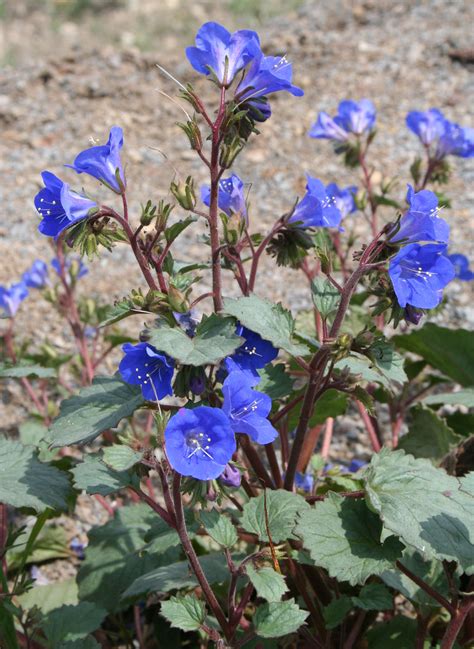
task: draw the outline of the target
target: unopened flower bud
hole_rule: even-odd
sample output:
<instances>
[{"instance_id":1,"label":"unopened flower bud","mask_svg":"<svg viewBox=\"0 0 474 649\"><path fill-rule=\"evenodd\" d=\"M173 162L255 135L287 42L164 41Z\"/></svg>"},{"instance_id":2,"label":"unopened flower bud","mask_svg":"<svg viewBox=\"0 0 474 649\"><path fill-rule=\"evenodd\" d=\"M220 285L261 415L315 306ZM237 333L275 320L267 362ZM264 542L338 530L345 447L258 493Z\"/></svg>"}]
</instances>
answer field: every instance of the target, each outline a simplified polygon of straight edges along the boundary
<instances>
[{"instance_id":1,"label":"unopened flower bud","mask_svg":"<svg viewBox=\"0 0 474 649\"><path fill-rule=\"evenodd\" d=\"M241 475L239 470L234 466L228 463L222 473L218 478L221 483L225 486L229 487L238 488L241 483Z\"/></svg>"},{"instance_id":2,"label":"unopened flower bud","mask_svg":"<svg viewBox=\"0 0 474 649\"><path fill-rule=\"evenodd\" d=\"M193 210L196 204L196 199L194 187L194 181L192 177L188 176L183 184L183 182L176 183L172 182L170 186L170 190L180 205L184 210Z\"/></svg>"},{"instance_id":3,"label":"unopened flower bud","mask_svg":"<svg viewBox=\"0 0 474 649\"><path fill-rule=\"evenodd\" d=\"M189 306L185 296L182 292L172 285L170 285L168 292L168 302L172 310L181 313L183 313L189 310Z\"/></svg>"}]
</instances>

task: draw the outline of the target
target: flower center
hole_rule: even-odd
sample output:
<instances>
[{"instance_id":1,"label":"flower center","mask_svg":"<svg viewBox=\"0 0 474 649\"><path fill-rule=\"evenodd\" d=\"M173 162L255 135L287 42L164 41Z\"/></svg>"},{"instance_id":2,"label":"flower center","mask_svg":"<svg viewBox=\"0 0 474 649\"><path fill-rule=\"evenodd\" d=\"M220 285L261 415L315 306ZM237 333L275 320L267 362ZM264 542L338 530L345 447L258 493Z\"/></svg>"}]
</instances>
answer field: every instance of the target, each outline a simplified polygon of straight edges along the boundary
<instances>
[{"instance_id":1,"label":"flower center","mask_svg":"<svg viewBox=\"0 0 474 649\"><path fill-rule=\"evenodd\" d=\"M262 357L262 355L258 353L255 346L251 347L247 345L244 345L243 350L249 355L253 355Z\"/></svg>"},{"instance_id":2,"label":"flower center","mask_svg":"<svg viewBox=\"0 0 474 649\"><path fill-rule=\"evenodd\" d=\"M213 459L212 455L208 452L210 448L210 444L212 443L212 438L208 434L201 432L195 431L191 431L186 438L186 444L188 448L188 452L187 459L189 459L198 452L202 452L206 456L212 460Z\"/></svg>"}]
</instances>

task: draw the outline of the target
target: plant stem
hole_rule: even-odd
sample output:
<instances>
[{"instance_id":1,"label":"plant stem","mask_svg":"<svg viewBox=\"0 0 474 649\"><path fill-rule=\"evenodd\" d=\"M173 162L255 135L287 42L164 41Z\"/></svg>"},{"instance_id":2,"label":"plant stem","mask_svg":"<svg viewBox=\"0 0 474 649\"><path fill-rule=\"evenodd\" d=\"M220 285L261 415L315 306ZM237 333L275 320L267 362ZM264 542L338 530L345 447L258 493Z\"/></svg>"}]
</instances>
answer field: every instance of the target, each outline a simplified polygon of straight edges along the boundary
<instances>
[{"instance_id":1,"label":"plant stem","mask_svg":"<svg viewBox=\"0 0 474 649\"><path fill-rule=\"evenodd\" d=\"M186 526L180 489L181 481L181 476L175 472L173 479L173 498L176 515L177 531L184 551L190 563L208 604L221 627L226 638L230 640L231 634L229 624L223 611L212 590L199 562L198 558L189 537Z\"/></svg>"},{"instance_id":2,"label":"plant stem","mask_svg":"<svg viewBox=\"0 0 474 649\"><path fill-rule=\"evenodd\" d=\"M360 401L356 400L356 404L369 436L370 441L373 449L376 453L380 452L381 448L380 442L378 438L377 432L373 424L372 420L367 411L364 405Z\"/></svg>"},{"instance_id":3,"label":"plant stem","mask_svg":"<svg viewBox=\"0 0 474 649\"><path fill-rule=\"evenodd\" d=\"M428 584L421 578L412 572L407 568L399 561L396 561L397 568L429 595L451 614L451 616L456 616L456 611L455 607L439 593Z\"/></svg>"},{"instance_id":4,"label":"plant stem","mask_svg":"<svg viewBox=\"0 0 474 649\"><path fill-rule=\"evenodd\" d=\"M474 611L474 598L469 597L460 604L459 608L455 611L446 631L441 643L440 649L452 649L459 634L466 618L472 609Z\"/></svg>"},{"instance_id":5,"label":"plant stem","mask_svg":"<svg viewBox=\"0 0 474 649\"><path fill-rule=\"evenodd\" d=\"M136 488L130 487L131 490L139 496L139 498L151 507L168 525L174 529L177 527L176 523L173 519L172 515L158 503L140 489Z\"/></svg>"},{"instance_id":6,"label":"plant stem","mask_svg":"<svg viewBox=\"0 0 474 649\"><path fill-rule=\"evenodd\" d=\"M241 434L240 437L240 444L253 470L257 476L267 488L274 489L275 486L271 478L261 460L257 452L246 435Z\"/></svg>"},{"instance_id":7,"label":"plant stem","mask_svg":"<svg viewBox=\"0 0 474 649\"><path fill-rule=\"evenodd\" d=\"M220 172L219 163L219 153L221 138L221 128L225 113L225 88L222 86L221 91L220 104L217 117L211 128L212 135L211 146L210 175L211 182L210 188L209 220L211 249L212 259L211 263L212 269L213 296L214 306L214 310L218 312L223 310L220 247L220 240L218 222L218 201Z\"/></svg>"},{"instance_id":8,"label":"plant stem","mask_svg":"<svg viewBox=\"0 0 474 649\"><path fill-rule=\"evenodd\" d=\"M363 610L360 610L353 625L349 634L345 642L344 641L343 649L352 649L352 648L357 640L366 616L367 612Z\"/></svg>"},{"instance_id":9,"label":"plant stem","mask_svg":"<svg viewBox=\"0 0 474 649\"><path fill-rule=\"evenodd\" d=\"M255 251L253 257L250 273L248 284L248 288L251 293L254 289L256 277L259 261L262 254L271 240L280 229L282 226L282 219L279 219L274 225L269 233L263 240Z\"/></svg>"},{"instance_id":10,"label":"plant stem","mask_svg":"<svg viewBox=\"0 0 474 649\"><path fill-rule=\"evenodd\" d=\"M264 445L265 450L269 464L271 472L276 488L279 489L283 486L283 483L281 474L273 443L271 443Z\"/></svg>"}]
</instances>

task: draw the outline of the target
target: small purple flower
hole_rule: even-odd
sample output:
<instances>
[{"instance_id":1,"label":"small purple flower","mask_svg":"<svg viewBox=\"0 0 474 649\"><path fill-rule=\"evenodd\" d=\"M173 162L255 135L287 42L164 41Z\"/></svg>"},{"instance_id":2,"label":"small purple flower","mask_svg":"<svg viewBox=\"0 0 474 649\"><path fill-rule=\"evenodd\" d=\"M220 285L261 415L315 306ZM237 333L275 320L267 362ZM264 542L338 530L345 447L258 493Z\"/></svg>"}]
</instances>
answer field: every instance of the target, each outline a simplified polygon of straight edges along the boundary
<instances>
[{"instance_id":1,"label":"small purple flower","mask_svg":"<svg viewBox=\"0 0 474 649\"><path fill-rule=\"evenodd\" d=\"M70 189L69 185L50 172L44 170L42 177L45 187L39 191L34 200L35 206L42 219L38 227L39 232L47 236L58 237L61 232L73 224L88 217L97 207L96 203Z\"/></svg>"},{"instance_id":2,"label":"small purple flower","mask_svg":"<svg viewBox=\"0 0 474 649\"><path fill-rule=\"evenodd\" d=\"M466 158L474 156L474 129L462 127L459 125L446 119L442 112L434 107L424 112L418 111L413 111L407 114L406 123L409 129L416 134L424 145L431 148L432 156L439 161L448 155L453 155Z\"/></svg>"},{"instance_id":3,"label":"small purple flower","mask_svg":"<svg viewBox=\"0 0 474 649\"><path fill-rule=\"evenodd\" d=\"M74 552L79 560L84 560L85 558L85 550L84 552L85 547L83 543L81 543L79 539L75 536L71 541L69 545L70 549Z\"/></svg>"},{"instance_id":4,"label":"small purple flower","mask_svg":"<svg viewBox=\"0 0 474 649\"><path fill-rule=\"evenodd\" d=\"M439 160L442 159L448 155L452 155L465 158L469 158L474 157L474 129L463 127L455 123L450 122L446 120L444 131L438 141L435 153L435 158Z\"/></svg>"},{"instance_id":5,"label":"small purple flower","mask_svg":"<svg viewBox=\"0 0 474 649\"><path fill-rule=\"evenodd\" d=\"M239 30L232 34L219 24L214 22L206 22L199 30L195 38L196 46L186 48L186 55L193 68L202 74L209 75L212 71L222 85L227 86L231 84L236 74L261 53L259 38L256 32L249 30Z\"/></svg>"},{"instance_id":6,"label":"small purple flower","mask_svg":"<svg viewBox=\"0 0 474 649\"><path fill-rule=\"evenodd\" d=\"M358 471L363 467L367 465L367 462L362 460L354 459L350 462L350 463L348 467L349 472L354 473Z\"/></svg>"},{"instance_id":7,"label":"small purple flower","mask_svg":"<svg viewBox=\"0 0 474 649\"><path fill-rule=\"evenodd\" d=\"M23 281L18 283L10 285L9 287L0 286L0 309L2 309L4 313L4 317L11 318L15 316L22 301L28 297L29 292L24 282Z\"/></svg>"},{"instance_id":8,"label":"small purple flower","mask_svg":"<svg viewBox=\"0 0 474 649\"><path fill-rule=\"evenodd\" d=\"M237 370L233 370L225 380L222 388L224 399L222 409L229 418L234 433L244 433L260 444L267 444L271 442L278 436L278 432L270 423L267 418L271 410L272 404L271 398L267 395L252 389L256 382L256 378L250 378L248 372Z\"/></svg>"},{"instance_id":9,"label":"small purple flower","mask_svg":"<svg viewBox=\"0 0 474 649\"><path fill-rule=\"evenodd\" d=\"M225 486L233 488L237 488L240 487L242 477L240 471L235 466L230 463L228 463L218 479Z\"/></svg>"},{"instance_id":10,"label":"small purple flower","mask_svg":"<svg viewBox=\"0 0 474 649\"><path fill-rule=\"evenodd\" d=\"M295 96L302 96L304 93L302 89L292 84L292 65L285 56L281 57L267 56L261 55L252 61L245 76L236 89L236 100L239 104L250 107L252 114L257 121L265 121L271 114L270 106L265 100L268 95L280 91L286 91Z\"/></svg>"},{"instance_id":11,"label":"small purple flower","mask_svg":"<svg viewBox=\"0 0 474 649\"><path fill-rule=\"evenodd\" d=\"M65 268L66 272L73 276L74 279L77 280L88 274L89 271L87 267L83 262L81 258L69 257L65 257ZM59 277L61 273L60 263L58 258L54 258L51 262L51 266Z\"/></svg>"},{"instance_id":12,"label":"small purple flower","mask_svg":"<svg viewBox=\"0 0 474 649\"><path fill-rule=\"evenodd\" d=\"M441 243L447 243L449 239L450 228L447 222L438 216L438 198L434 193L428 190L423 190L415 193L412 186L408 185L407 197L406 198L409 205L409 209L402 217L394 234L390 239L393 242L407 242L412 243L426 241L435 241Z\"/></svg>"},{"instance_id":13,"label":"small purple flower","mask_svg":"<svg viewBox=\"0 0 474 649\"><path fill-rule=\"evenodd\" d=\"M322 139L329 139L343 142L347 140L350 134L361 135L365 133L369 133L375 125L376 115L374 104L369 99L363 99L358 102L351 100L346 100L339 103L337 115L332 119L326 112L319 113L317 120L309 132L310 137Z\"/></svg>"},{"instance_id":14,"label":"small purple flower","mask_svg":"<svg viewBox=\"0 0 474 649\"><path fill-rule=\"evenodd\" d=\"M406 123L409 129L416 134L424 145L429 145L440 137L444 131L445 116L438 109L432 108L425 112L417 111L413 111L407 114L406 119Z\"/></svg>"},{"instance_id":15,"label":"small purple flower","mask_svg":"<svg viewBox=\"0 0 474 649\"><path fill-rule=\"evenodd\" d=\"M341 211L336 207L334 197L328 196L324 184L319 180L308 175L307 176L306 194L296 206L288 222L302 228L313 227L336 227L340 224L342 217Z\"/></svg>"},{"instance_id":16,"label":"small purple flower","mask_svg":"<svg viewBox=\"0 0 474 649\"><path fill-rule=\"evenodd\" d=\"M469 265L469 261L467 257L463 255L458 253L454 253L447 256L453 265L455 272L455 278L464 281L470 281L474 280L474 272L470 270Z\"/></svg>"},{"instance_id":17,"label":"small purple flower","mask_svg":"<svg viewBox=\"0 0 474 649\"><path fill-rule=\"evenodd\" d=\"M430 309L436 307L441 300L444 287L455 277L454 267L450 260L445 256L446 245L435 243L421 245L417 243L410 243L402 248L390 261L388 272L400 306L405 307L409 305L423 309Z\"/></svg>"},{"instance_id":18,"label":"small purple flower","mask_svg":"<svg viewBox=\"0 0 474 649\"><path fill-rule=\"evenodd\" d=\"M295 477L295 484L296 488L301 490L307 493L311 493L313 489L314 483L314 478L311 474L296 472Z\"/></svg>"},{"instance_id":19,"label":"small purple flower","mask_svg":"<svg viewBox=\"0 0 474 649\"><path fill-rule=\"evenodd\" d=\"M247 211L244 190L244 183L236 174L232 174L229 178L222 178L219 182L218 203L218 207L229 217L235 214L243 218L247 221ZM210 206L210 186L203 186L201 189L201 198L204 204Z\"/></svg>"},{"instance_id":20,"label":"small purple flower","mask_svg":"<svg viewBox=\"0 0 474 649\"><path fill-rule=\"evenodd\" d=\"M120 151L123 146L123 131L121 127L113 126L110 131L109 137L106 145L95 146L87 149L78 154L72 165L66 165L73 169L78 173L85 173L99 180L115 192L120 194L124 191L125 185L125 178L120 157Z\"/></svg>"},{"instance_id":21,"label":"small purple flower","mask_svg":"<svg viewBox=\"0 0 474 649\"><path fill-rule=\"evenodd\" d=\"M22 277L25 284L28 288L41 289L48 285L49 282L48 277L48 265L43 261L38 259L34 261L30 268L23 273Z\"/></svg>"},{"instance_id":22,"label":"small purple flower","mask_svg":"<svg viewBox=\"0 0 474 649\"><path fill-rule=\"evenodd\" d=\"M135 345L127 343L121 347L125 354L119 366L119 372L125 382L134 385L140 385L142 389L142 393L144 398L150 401L155 401L172 394L172 389L171 382L174 370L174 361L165 354L159 352L152 345L143 342Z\"/></svg>"},{"instance_id":23,"label":"small purple flower","mask_svg":"<svg viewBox=\"0 0 474 649\"><path fill-rule=\"evenodd\" d=\"M236 330L237 335L243 337L245 342L238 348L230 358L241 370L250 370L254 375L258 376L257 370L264 367L278 356L278 350L269 341L265 340L258 334L239 324Z\"/></svg>"},{"instance_id":24,"label":"small purple flower","mask_svg":"<svg viewBox=\"0 0 474 649\"><path fill-rule=\"evenodd\" d=\"M190 311L183 313L173 312L173 316L179 325L185 332L188 336L193 337L195 334L197 325L200 323L194 311L190 309Z\"/></svg>"},{"instance_id":25,"label":"small purple flower","mask_svg":"<svg viewBox=\"0 0 474 649\"><path fill-rule=\"evenodd\" d=\"M200 480L215 479L222 474L236 449L236 440L228 418L222 410L205 406L200 406L192 410L181 408L170 420L165 430L165 446L168 459L174 470L184 476L190 476Z\"/></svg>"},{"instance_id":26,"label":"small purple flower","mask_svg":"<svg viewBox=\"0 0 474 649\"><path fill-rule=\"evenodd\" d=\"M334 205L340 212L343 220L348 215L357 211L357 207L354 198L357 193L357 186L349 186L345 188L339 188L336 183L331 183L326 186L326 194L330 200L332 199Z\"/></svg>"}]
</instances>

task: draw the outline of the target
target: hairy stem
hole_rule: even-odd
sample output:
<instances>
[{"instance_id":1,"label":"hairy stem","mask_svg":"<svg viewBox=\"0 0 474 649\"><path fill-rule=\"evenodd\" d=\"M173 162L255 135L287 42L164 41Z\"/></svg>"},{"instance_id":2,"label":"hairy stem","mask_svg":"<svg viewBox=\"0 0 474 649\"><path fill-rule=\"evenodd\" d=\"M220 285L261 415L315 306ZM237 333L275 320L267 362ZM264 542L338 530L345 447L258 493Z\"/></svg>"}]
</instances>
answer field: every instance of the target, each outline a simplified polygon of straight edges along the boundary
<instances>
[{"instance_id":1,"label":"hairy stem","mask_svg":"<svg viewBox=\"0 0 474 649\"><path fill-rule=\"evenodd\" d=\"M200 564L197 556L188 534L185 521L181 494L180 489L181 481L181 477L178 473L174 473L173 482L173 498L176 515L177 531L184 551L188 559L209 606L221 627L223 632L228 640L231 636L229 624L223 611L212 590Z\"/></svg>"}]
</instances>

